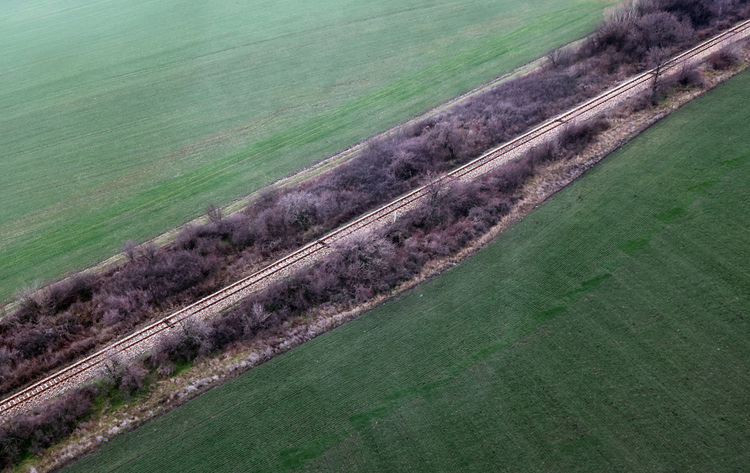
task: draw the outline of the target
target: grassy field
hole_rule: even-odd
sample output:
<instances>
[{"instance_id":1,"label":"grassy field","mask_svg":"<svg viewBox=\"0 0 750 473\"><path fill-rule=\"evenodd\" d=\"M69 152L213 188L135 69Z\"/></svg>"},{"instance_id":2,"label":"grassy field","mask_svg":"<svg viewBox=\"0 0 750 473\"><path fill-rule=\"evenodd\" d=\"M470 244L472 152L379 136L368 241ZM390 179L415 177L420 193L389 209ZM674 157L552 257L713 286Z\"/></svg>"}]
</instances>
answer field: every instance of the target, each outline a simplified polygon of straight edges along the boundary
<instances>
[{"instance_id":1,"label":"grassy field","mask_svg":"<svg viewBox=\"0 0 750 473\"><path fill-rule=\"evenodd\" d=\"M352 322L274 360L127 435L110 441L101 451L64 471L448 471L738 471L750 466L750 344L750 143L750 73L743 74L665 119L557 195L470 260Z\"/></svg>"},{"instance_id":2,"label":"grassy field","mask_svg":"<svg viewBox=\"0 0 750 473\"><path fill-rule=\"evenodd\" d=\"M0 302L21 286L93 264L120 251L126 239L143 241L199 215L209 202L227 203L423 111L590 31L613 0L536 0L521 3L509 0L427 0L238 2L226 0L197 5L175 0L33 0L24 2L2 2L0 40L0 144Z\"/></svg>"}]
</instances>

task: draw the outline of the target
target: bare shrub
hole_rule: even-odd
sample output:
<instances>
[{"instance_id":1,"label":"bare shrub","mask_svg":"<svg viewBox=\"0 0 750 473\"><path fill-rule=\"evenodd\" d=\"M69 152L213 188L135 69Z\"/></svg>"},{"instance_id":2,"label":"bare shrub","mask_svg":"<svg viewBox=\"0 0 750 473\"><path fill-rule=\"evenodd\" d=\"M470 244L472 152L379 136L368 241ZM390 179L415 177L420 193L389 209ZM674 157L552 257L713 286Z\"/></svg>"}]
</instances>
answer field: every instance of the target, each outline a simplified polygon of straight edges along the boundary
<instances>
[{"instance_id":1,"label":"bare shrub","mask_svg":"<svg viewBox=\"0 0 750 473\"><path fill-rule=\"evenodd\" d=\"M39 284L37 282L32 286L23 288L17 292L16 297L18 306L12 315L17 322L22 324L35 321L41 314L42 310L42 306L38 298Z\"/></svg>"},{"instance_id":2,"label":"bare shrub","mask_svg":"<svg viewBox=\"0 0 750 473\"><path fill-rule=\"evenodd\" d=\"M640 14L637 7L637 2L633 1L626 1L618 4L614 7L605 10L605 24L598 28L592 36L590 40L585 43L581 51L581 56L594 56L608 50L623 50L627 43L630 32L634 29L635 23Z\"/></svg>"},{"instance_id":3,"label":"bare shrub","mask_svg":"<svg viewBox=\"0 0 750 473\"><path fill-rule=\"evenodd\" d=\"M739 61L740 55L736 48L728 47L710 55L707 61L712 68L716 70L724 70L728 69L734 65Z\"/></svg>"},{"instance_id":4,"label":"bare shrub","mask_svg":"<svg viewBox=\"0 0 750 473\"><path fill-rule=\"evenodd\" d=\"M86 387L70 392L63 397L41 407L28 414L17 416L4 424L0 429L0 468L5 468L16 463L26 454L37 454L72 432L80 420L90 413L97 390L93 387Z\"/></svg>"},{"instance_id":5,"label":"bare shrub","mask_svg":"<svg viewBox=\"0 0 750 473\"><path fill-rule=\"evenodd\" d=\"M686 21L680 21L675 15L662 11L650 13L644 15L636 21L635 26L634 33L631 33L629 47L633 54L640 54L652 48L668 48L672 46L681 46L693 39L695 33L691 24Z\"/></svg>"},{"instance_id":6,"label":"bare shrub","mask_svg":"<svg viewBox=\"0 0 750 473\"><path fill-rule=\"evenodd\" d=\"M142 390L144 386L144 382L148 373L148 371L141 361L130 364L122 370L119 382L119 391L126 400Z\"/></svg>"},{"instance_id":7,"label":"bare shrub","mask_svg":"<svg viewBox=\"0 0 750 473\"><path fill-rule=\"evenodd\" d=\"M558 139L558 146L560 150L561 157L569 158L580 152L590 143L591 143L598 134L608 129L610 126L609 122L603 118L598 118L585 123L567 127Z\"/></svg>"},{"instance_id":8,"label":"bare shrub","mask_svg":"<svg viewBox=\"0 0 750 473\"><path fill-rule=\"evenodd\" d=\"M399 278L398 268L394 267L392 256L395 251L394 246L387 240L370 235L358 235L343 244L330 263L331 268L338 266L339 271L332 272L343 279L356 281L362 284L369 284L375 286L376 291L386 290L390 285L388 279ZM344 287L349 286L345 282Z\"/></svg>"},{"instance_id":9,"label":"bare shrub","mask_svg":"<svg viewBox=\"0 0 750 473\"><path fill-rule=\"evenodd\" d=\"M148 296L148 302L158 307L163 301L194 287L217 269L215 261L201 258L197 253L182 250L161 253L152 257L149 265L132 265L125 268L120 274L120 285L119 290L127 289L131 291L144 291Z\"/></svg>"},{"instance_id":10,"label":"bare shrub","mask_svg":"<svg viewBox=\"0 0 750 473\"><path fill-rule=\"evenodd\" d=\"M419 166L420 163L415 162L414 156L405 151L401 151L397 155L389 168L390 173L399 181L407 181L421 174L423 170Z\"/></svg>"},{"instance_id":11,"label":"bare shrub","mask_svg":"<svg viewBox=\"0 0 750 473\"><path fill-rule=\"evenodd\" d=\"M123 248L123 252L129 261L135 261L137 254L137 245L135 241L130 239L124 243Z\"/></svg>"},{"instance_id":12,"label":"bare shrub","mask_svg":"<svg viewBox=\"0 0 750 473\"><path fill-rule=\"evenodd\" d=\"M118 354L112 354L103 364L103 374L102 379L105 385L110 386L118 386L121 380L123 371L126 365L124 363L122 357Z\"/></svg>"},{"instance_id":13,"label":"bare shrub","mask_svg":"<svg viewBox=\"0 0 750 473\"><path fill-rule=\"evenodd\" d=\"M599 69L612 73L622 66L631 63L641 63L651 48L662 48L670 54L694 41L697 37L695 28L704 25L706 16L686 6L694 0L655 0L653 1L631 2L619 5L608 18L605 24L583 45L578 54L580 59L596 61ZM711 12L704 12L710 17Z\"/></svg>"},{"instance_id":14,"label":"bare shrub","mask_svg":"<svg viewBox=\"0 0 750 473\"><path fill-rule=\"evenodd\" d=\"M528 173L533 173L534 168L542 164L558 159L558 155L559 153L557 141L549 141L535 147L526 154L521 161L521 163L528 164ZM520 174L514 182L515 186L513 188L517 187L520 183L524 182L528 175Z\"/></svg>"},{"instance_id":15,"label":"bare shrub","mask_svg":"<svg viewBox=\"0 0 750 473\"><path fill-rule=\"evenodd\" d=\"M308 230L316 220L317 214L316 198L310 192L304 191L299 191L284 195L279 201L278 205L283 216L285 223L290 226L295 226L300 230L304 232Z\"/></svg>"},{"instance_id":16,"label":"bare shrub","mask_svg":"<svg viewBox=\"0 0 750 473\"><path fill-rule=\"evenodd\" d=\"M241 250L252 245L256 242L257 236L251 230L250 217L244 213L237 213L225 218L224 221L229 227L228 237L230 242L239 250Z\"/></svg>"},{"instance_id":17,"label":"bare shrub","mask_svg":"<svg viewBox=\"0 0 750 473\"><path fill-rule=\"evenodd\" d=\"M23 358L31 358L42 354L59 338L60 334L54 327L38 327L18 332L11 342L11 348L20 353Z\"/></svg>"},{"instance_id":18,"label":"bare shrub","mask_svg":"<svg viewBox=\"0 0 750 473\"><path fill-rule=\"evenodd\" d=\"M491 186L501 193L508 193L512 192L522 185L533 173L533 167L528 163L531 160L523 159L516 162L509 163L491 174L488 180ZM540 152L544 155L549 154L545 146Z\"/></svg>"},{"instance_id":19,"label":"bare shrub","mask_svg":"<svg viewBox=\"0 0 750 473\"><path fill-rule=\"evenodd\" d=\"M116 325L129 326L140 319L139 314L146 312L149 308L147 302L150 298L146 291L134 289L123 293L117 294L102 292L97 294L94 298L94 310L101 318L101 323L105 326L112 326Z\"/></svg>"},{"instance_id":20,"label":"bare shrub","mask_svg":"<svg viewBox=\"0 0 750 473\"><path fill-rule=\"evenodd\" d=\"M51 315L67 310L73 304L80 301L84 302L90 300L93 294L95 282L95 276L83 273L50 285L44 290L42 296L47 312Z\"/></svg>"},{"instance_id":21,"label":"bare shrub","mask_svg":"<svg viewBox=\"0 0 750 473\"><path fill-rule=\"evenodd\" d=\"M0 366L3 366L13 364L17 360L20 355L20 353L16 350L11 349L7 347L3 346L4 347L0 347Z\"/></svg>"},{"instance_id":22,"label":"bare shrub","mask_svg":"<svg viewBox=\"0 0 750 473\"><path fill-rule=\"evenodd\" d=\"M559 47L555 47L547 52L545 56L549 64L552 69L557 68L560 64L559 60L562 55L563 48Z\"/></svg>"},{"instance_id":23,"label":"bare shrub","mask_svg":"<svg viewBox=\"0 0 750 473\"><path fill-rule=\"evenodd\" d=\"M262 303L255 301L251 306L243 328L244 334L251 334L260 327L262 327L269 318L271 314L267 311Z\"/></svg>"},{"instance_id":24,"label":"bare shrub","mask_svg":"<svg viewBox=\"0 0 750 473\"><path fill-rule=\"evenodd\" d=\"M684 87L697 87L701 88L705 87L705 80L699 69L694 65L689 66L685 65L680 70L676 78L677 83Z\"/></svg>"},{"instance_id":25,"label":"bare shrub","mask_svg":"<svg viewBox=\"0 0 750 473\"><path fill-rule=\"evenodd\" d=\"M606 23L578 50L552 51L551 68L505 82L445 111L418 122L384 138L371 141L357 156L333 171L296 186L266 191L240 214L224 217L215 205L207 208L208 224L186 227L172 244L159 249L149 243L138 250L132 241L123 248L130 261L81 283L72 280L20 297L18 309L0 320L0 349L19 356L18 362L1 365L0 391L6 392L111 340L157 313L188 303L239 277L242 270L321 236L327 231L419 185L428 178L476 157L488 148L508 140L631 74L664 61L647 61L647 52L660 50L669 55L697 37L707 37L717 29L750 13L746 0L643 0L624 4L611 12ZM485 176L477 186L455 187L453 197L439 193L428 205L400 218L379 237L393 246L393 254L382 260L382 281L380 270L354 271L354 260L336 259L335 266L322 266L261 295L211 324L198 351L240 342L279 325L290 315L325 302L368 298L420 269L430 257L445 254L490 226L511 209L519 190L539 165L574 154L600 129L567 130L559 142L539 147L520 160ZM652 106L650 98L659 94L666 81L655 81L654 95L634 101L633 109ZM676 80L692 84L698 77L688 71ZM174 368L174 362L168 357L158 368L164 373ZM717 57L716 68L728 67L733 58ZM253 302L263 307L262 316L253 315ZM333 272L339 267L348 275L343 279Z\"/></svg>"},{"instance_id":26,"label":"bare shrub","mask_svg":"<svg viewBox=\"0 0 750 473\"><path fill-rule=\"evenodd\" d=\"M474 183L457 182L450 185L447 191L450 196L448 203L450 210L453 215L462 217L467 216L472 209L480 206L484 203L478 186Z\"/></svg>"},{"instance_id":27,"label":"bare shrub","mask_svg":"<svg viewBox=\"0 0 750 473\"><path fill-rule=\"evenodd\" d=\"M140 246L138 251L141 257L142 257L149 262L153 262L158 249L153 242L149 241Z\"/></svg>"},{"instance_id":28,"label":"bare shrub","mask_svg":"<svg viewBox=\"0 0 750 473\"><path fill-rule=\"evenodd\" d=\"M211 349L211 326L202 321L191 317L181 321L177 330L162 336L152 350L149 359L151 364L158 367L164 367L171 375L170 367L173 369L175 363L189 362L204 354L208 353Z\"/></svg>"},{"instance_id":29,"label":"bare shrub","mask_svg":"<svg viewBox=\"0 0 750 473\"><path fill-rule=\"evenodd\" d=\"M210 345L213 350L219 350L237 341L252 339L259 331L270 327L276 320L272 317L272 313L266 310L263 302L256 297L245 301L236 308L221 316L214 318L209 322L210 328L209 333Z\"/></svg>"},{"instance_id":30,"label":"bare shrub","mask_svg":"<svg viewBox=\"0 0 750 473\"><path fill-rule=\"evenodd\" d=\"M724 17L726 13L741 2L738 0L715 0L706 6L711 9L713 14L717 17L720 18Z\"/></svg>"},{"instance_id":31,"label":"bare shrub","mask_svg":"<svg viewBox=\"0 0 750 473\"><path fill-rule=\"evenodd\" d=\"M223 217L222 209L215 204L211 202L207 207L205 211L206 216L208 217L209 221L215 225L219 224L222 221Z\"/></svg>"},{"instance_id":32,"label":"bare shrub","mask_svg":"<svg viewBox=\"0 0 750 473\"><path fill-rule=\"evenodd\" d=\"M691 24L697 27L702 27L708 25L712 19L714 19L718 9L713 8L714 0L662 0L656 3L660 9L674 14L691 22Z\"/></svg>"},{"instance_id":33,"label":"bare shrub","mask_svg":"<svg viewBox=\"0 0 750 473\"><path fill-rule=\"evenodd\" d=\"M205 225L188 225L179 234L175 242L175 247L193 253L202 258L218 257L222 257L232 252L232 236L236 229L241 223L238 218L233 218L229 219L223 218Z\"/></svg>"}]
</instances>

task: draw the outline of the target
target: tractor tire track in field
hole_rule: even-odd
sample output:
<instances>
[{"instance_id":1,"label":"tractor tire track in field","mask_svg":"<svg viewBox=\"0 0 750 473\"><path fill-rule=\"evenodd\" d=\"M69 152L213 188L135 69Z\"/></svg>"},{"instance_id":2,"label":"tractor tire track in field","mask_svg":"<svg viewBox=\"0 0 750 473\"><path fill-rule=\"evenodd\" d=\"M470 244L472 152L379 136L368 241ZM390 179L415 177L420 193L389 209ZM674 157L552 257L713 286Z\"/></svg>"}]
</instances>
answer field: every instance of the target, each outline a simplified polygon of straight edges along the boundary
<instances>
[{"instance_id":1,"label":"tractor tire track in field","mask_svg":"<svg viewBox=\"0 0 750 473\"><path fill-rule=\"evenodd\" d=\"M27 411L68 390L99 378L104 374L108 362L131 360L149 351L162 336L180 330L180 323L191 317L208 319L255 293L322 259L333 251L336 246L357 234L380 228L420 205L425 199L429 199L435 187L449 184L455 181L469 181L520 157L533 148L556 138L570 125L581 123L601 115L625 101L649 90L657 73L653 68L614 87L578 106L547 121L528 132L487 152L478 158L438 178L430 184L418 188L309 244L269 265L263 269L161 319L30 386L4 399L0 404L0 423ZM682 67L699 63L712 54L731 44L750 37L750 19L678 55L661 65L658 75L664 77L679 73Z\"/></svg>"}]
</instances>

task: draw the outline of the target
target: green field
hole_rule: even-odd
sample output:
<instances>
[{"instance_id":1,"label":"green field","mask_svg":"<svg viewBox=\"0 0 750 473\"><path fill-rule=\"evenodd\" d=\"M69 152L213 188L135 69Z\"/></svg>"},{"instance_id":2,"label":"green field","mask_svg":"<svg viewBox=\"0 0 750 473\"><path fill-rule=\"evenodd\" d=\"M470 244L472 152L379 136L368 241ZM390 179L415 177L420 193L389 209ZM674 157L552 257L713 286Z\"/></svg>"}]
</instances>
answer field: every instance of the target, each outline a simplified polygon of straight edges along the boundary
<instances>
[{"instance_id":1,"label":"green field","mask_svg":"<svg viewBox=\"0 0 750 473\"><path fill-rule=\"evenodd\" d=\"M252 371L123 437L113 439L99 452L64 471L131 472L268 471L743 471L750 466L750 231L750 73L744 73L662 121L554 197L473 258L399 298Z\"/></svg>"},{"instance_id":2,"label":"green field","mask_svg":"<svg viewBox=\"0 0 750 473\"><path fill-rule=\"evenodd\" d=\"M225 204L423 111L589 32L612 0L502 0L256 1L215 0L207 4L174 0L33 0L18 2L2 1L0 20L0 144L0 301L5 300L17 289L38 279L48 280L95 263L120 251L126 239L142 241L198 216L210 202Z\"/></svg>"}]
</instances>

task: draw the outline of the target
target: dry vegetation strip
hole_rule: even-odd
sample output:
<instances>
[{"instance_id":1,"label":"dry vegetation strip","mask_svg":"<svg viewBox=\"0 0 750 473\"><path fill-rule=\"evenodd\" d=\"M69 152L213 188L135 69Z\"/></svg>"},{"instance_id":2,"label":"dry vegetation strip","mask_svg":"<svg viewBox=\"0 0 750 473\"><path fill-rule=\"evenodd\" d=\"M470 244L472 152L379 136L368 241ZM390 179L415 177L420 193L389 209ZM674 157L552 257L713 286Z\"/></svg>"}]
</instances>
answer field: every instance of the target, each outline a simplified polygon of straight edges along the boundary
<instances>
[{"instance_id":1,"label":"dry vegetation strip","mask_svg":"<svg viewBox=\"0 0 750 473\"><path fill-rule=\"evenodd\" d=\"M744 74L657 125L544 205L475 258L356 321L279 358L128 435L110 440L101 451L66 471L218 470L291 471L490 471L501 465L511 471L557 470L564 471L737 471L747 463L748 344L748 229L750 202L744 190L750 177L747 110L749 76Z\"/></svg>"},{"instance_id":2,"label":"dry vegetation strip","mask_svg":"<svg viewBox=\"0 0 750 473\"><path fill-rule=\"evenodd\" d=\"M198 216L208 201L224 203L247 194L540 55L550 46L565 43L589 32L611 0L541 0L529 5L510 0L353 0L319 0L314 8L301 2L256 3L216 0L208 6L175 0L145 2L138 0L78 0L72 9L64 2L30 0L9 4L3 10L2 53L6 67L0 79L0 142L4 143L0 174L0 301L7 302L17 289L38 279L48 281L117 253L129 237L141 241Z\"/></svg>"},{"instance_id":3,"label":"dry vegetation strip","mask_svg":"<svg viewBox=\"0 0 750 473\"><path fill-rule=\"evenodd\" d=\"M425 178L464 163L491 146L503 142L544 119L592 95L631 72L652 64L642 58L659 61L667 51L683 47L697 37L705 36L745 13L743 3L723 11L721 20L714 9L695 10L694 5L668 2L661 5L642 4L636 14L615 18L579 49L555 57L554 68L509 82L477 96L473 100L418 123L400 134L375 142L367 151L337 170L296 187L268 194L243 212L227 218L215 218L211 224L186 228L174 244L161 251L146 247L138 255L130 251L131 262L103 274L82 276L49 287L37 295L23 298L19 308L0 322L3 339L0 349L0 392L7 392L85 354L146 321L213 292L252 268L313 240L368 209L385 202L423 182Z\"/></svg>"},{"instance_id":4,"label":"dry vegetation strip","mask_svg":"<svg viewBox=\"0 0 750 473\"><path fill-rule=\"evenodd\" d=\"M291 319L276 331L270 331L252 341L247 348L234 346L225 356L201 358L194 368L169 379L164 379L149 387L147 397L138 397L136 402L126 402L126 408L118 407L131 390L133 380L140 380L141 385L153 383L153 376L141 371L136 378L124 371L125 380L118 394L113 395L111 389L106 396L104 412L94 420L85 423L69 441L47 453L34 463L38 469L60 464L82 452L88 451L125 429L126 430L170 409L210 387L269 359L340 325L381 304L390 297L382 293L363 304L328 304L306 313L304 317ZM671 96L668 103L657 108L625 113L615 118L615 127L604 132L589 149L572 160L552 162L545 166L529 185L523 187L519 204L490 231L470 246L451 256L429 262L418 276L400 285L395 292L399 294L415 286L426 278L437 275L473 253L523 218L550 196L580 175L609 153L682 104L702 92L688 89ZM708 75L707 81L710 88L736 72L737 67L724 73ZM126 371L141 369L138 365L131 365ZM749 60L745 52L744 61Z\"/></svg>"},{"instance_id":5,"label":"dry vegetation strip","mask_svg":"<svg viewBox=\"0 0 750 473\"><path fill-rule=\"evenodd\" d=\"M552 148L538 151L513 167L503 170L504 174L489 177L500 181L493 183L479 183L480 187L453 189L461 199L456 199L453 206L441 205L425 209L401 220L403 226L395 231L399 234L384 234L384 246L374 243L369 247L361 242L343 253L341 259L330 262L341 269L339 281L326 280L322 274L303 275L286 285L263 294L266 300L249 302L246 306L220 319L212 327L188 326L180 339L165 340L163 349L155 351L153 360L163 372L168 372L173 364L242 339L253 338L258 332L269 328L267 324L277 324L292 315L320 303L333 302L342 297L358 300L386 290L400 280L408 279L408 271L418 270L428 259L457 249L450 246L456 242L464 243L475 237L493 220L507 212L514 191L533 171L538 164L557 157ZM318 215L314 213L292 212L294 219L280 221L287 229L296 227L304 235L310 231ZM438 149L443 148L442 160L436 162L446 166L459 158L454 147L466 141L452 142L446 138ZM201 232L214 238L214 245L234 235L231 231L224 234L216 229L227 219L218 219ZM302 189L267 198L269 204L294 203L291 197L307 191L310 197L321 195ZM440 126L436 124L425 124L418 133L405 136L402 143L406 143ZM574 132L563 145L585 143L587 131ZM642 10L640 20L635 14L627 19L636 28L644 19L659 14ZM569 71L572 66L560 60L552 70L552 78L561 79L560 68ZM405 259L397 263L384 260L385 254L399 253L398 247ZM482 201L498 191L507 196L508 203L491 199ZM342 175L333 175L334 183L347 176L346 172L363 172L359 169L345 169ZM148 267L160 253L142 255ZM603 56L582 56L595 65ZM394 264L404 265L407 272L402 275ZM577 70L581 67L582 57L573 60ZM398 182L398 175L386 175L393 182ZM200 232L193 232L190 238L201 237ZM489 219L483 223L484 217L478 215L483 211ZM377 168L371 165L367 170L377 173ZM323 187L317 189L330 190L322 178ZM288 219L290 212L285 212L280 218ZM632 42L632 31L625 38ZM469 115L477 110L462 110ZM308 184L314 190L319 183ZM395 275L395 281L389 282L390 275ZM596 37L601 43L606 35ZM449 120L462 115L456 112ZM487 105L480 102L480 110ZM606 54L607 59L611 61L611 54ZM356 186L343 189L352 191ZM471 216L473 208L479 209ZM543 94L541 101L549 97ZM668 21L665 16L659 21ZM272 217L279 218L278 212Z\"/></svg>"},{"instance_id":6,"label":"dry vegetation strip","mask_svg":"<svg viewBox=\"0 0 750 473\"><path fill-rule=\"evenodd\" d=\"M563 126L556 122L576 123L599 114L626 99L651 88L651 101L658 85L667 76L673 79L677 72L686 78L685 71L713 51L742 37L747 26L743 24L681 55L686 62L672 60L615 88L569 112L564 113L559 120L553 120L464 166L378 210L328 235L322 240L307 246L250 277L238 282L207 298L149 326L74 365L4 401L4 418L26 411L58 393L99 377L108 370L113 370L111 363L125 363L151 349L159 336L197 338L191 331L188 318L199 320L207 318L232 305L250 293L269 287L298 269L329 255L333 247L340 247L351 238L362 238L361 231L377 232L393 217L421 205L433 205L437 195L447 190L439 187L446 185L455 187L446 191L454 193L457 182L467 184L473 179L532 149L537 162L529 155L521 162L530 162L533 168L540 161L551 159L550 154L562 154L551 145L553 138L559 139L558 146L564 146L579 141L585 142L590 132L596 133L598 124L583 126ZM218 209L212 208L208 213L211 220L215 222L222 219ZM544 142L543 149L534 149ZM473 202L475 210L481 205ZM125 250L132 254L134 248Z\"/></svg>"}]
</instances>

